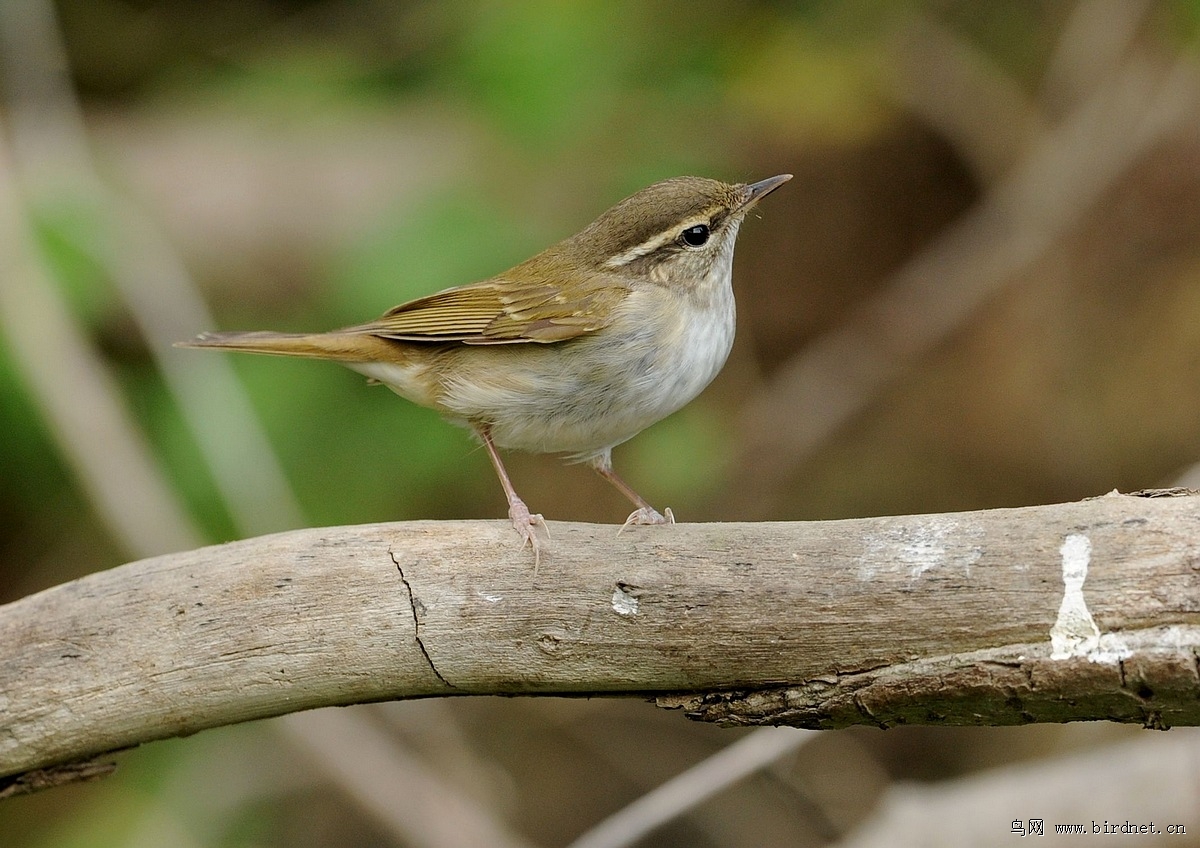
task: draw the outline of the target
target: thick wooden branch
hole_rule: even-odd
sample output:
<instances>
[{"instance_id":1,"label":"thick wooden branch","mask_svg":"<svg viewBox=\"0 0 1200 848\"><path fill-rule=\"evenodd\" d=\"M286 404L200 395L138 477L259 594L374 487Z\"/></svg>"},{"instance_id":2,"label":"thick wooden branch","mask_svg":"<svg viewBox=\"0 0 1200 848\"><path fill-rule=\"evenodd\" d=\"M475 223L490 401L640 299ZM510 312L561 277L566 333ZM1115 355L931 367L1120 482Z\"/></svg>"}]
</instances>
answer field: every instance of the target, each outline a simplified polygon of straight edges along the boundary
<instances>
[{"instance_id":1,"label":"thick wooden branch","mask_svg":"<svg viewBox=\"0 0 1200 848\"><path fill-rule=\"evenodd\" d=\"M302 530L140 561L80 579L0 607L0 775L19 775L168 736L325 705L439 695L572 693L657 695L662 706L683 707L693 717L730 723L789 723L807 727L910 723L1002 724L1099 719L1139 722L1151 727L1200 723L1200 496L1106 496L1077 503L979 512L800 523L712 524L628 528L557 523L537 573L509 526L500 522L422 522Z\"/></svg>"}]
</instances>

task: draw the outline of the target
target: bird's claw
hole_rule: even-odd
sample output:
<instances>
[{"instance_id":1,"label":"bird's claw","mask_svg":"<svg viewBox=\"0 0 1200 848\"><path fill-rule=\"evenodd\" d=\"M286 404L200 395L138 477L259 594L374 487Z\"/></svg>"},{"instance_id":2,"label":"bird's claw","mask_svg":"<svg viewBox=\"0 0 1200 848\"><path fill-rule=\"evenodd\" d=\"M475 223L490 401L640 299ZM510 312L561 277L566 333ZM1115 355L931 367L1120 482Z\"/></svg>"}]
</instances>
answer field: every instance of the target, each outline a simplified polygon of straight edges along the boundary
<instances>
[{"instance_id":1,"label":"bird's claw","mask_svg":"<svg viewBox=\"0 0 1200 848\"><path fill-rule=\"evenodd\" d=\"M667 507L662 514L651 507L646 506L638 509L631 513L618 532L618 535L631 525L659 525L668 524L672 525L676 523L672 510Z\"/></svg>"}]
</instances>

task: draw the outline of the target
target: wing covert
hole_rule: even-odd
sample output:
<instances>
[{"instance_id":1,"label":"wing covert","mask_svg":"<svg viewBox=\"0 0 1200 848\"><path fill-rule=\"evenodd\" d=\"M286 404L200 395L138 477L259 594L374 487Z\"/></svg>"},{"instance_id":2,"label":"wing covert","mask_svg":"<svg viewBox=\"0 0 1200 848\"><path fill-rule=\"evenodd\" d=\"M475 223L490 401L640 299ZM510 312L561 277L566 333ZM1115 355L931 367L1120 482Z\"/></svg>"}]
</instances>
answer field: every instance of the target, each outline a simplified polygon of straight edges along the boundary
<instances>
[{"instance_id":1,"label":"wing covert","mask_svg":"<svg viewBox=\"0 0 1200 848\"><path fill-rule=\"evenodd\" d=\"M469 344L497 344L531 342L549 343L570 339L607 326L615 309L630 291L628 286L610 274L592 275L568 295L561 287L545 279L517 283L503 276L464 286L452 288L399 305L375 321L349 328L349 332L369 334L396 340L420 342L457 342Z\"/></svg>"}]
</instances>

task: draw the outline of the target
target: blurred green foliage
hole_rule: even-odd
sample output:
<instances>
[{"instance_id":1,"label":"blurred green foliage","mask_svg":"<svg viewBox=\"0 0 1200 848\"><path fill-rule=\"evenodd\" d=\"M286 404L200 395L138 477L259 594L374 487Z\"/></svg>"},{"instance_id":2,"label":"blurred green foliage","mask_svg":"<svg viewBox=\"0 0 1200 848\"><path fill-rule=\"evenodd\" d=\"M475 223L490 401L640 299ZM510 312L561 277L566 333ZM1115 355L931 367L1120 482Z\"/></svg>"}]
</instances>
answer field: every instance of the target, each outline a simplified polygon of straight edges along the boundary
<instances>
[{"instance_id":1,"label":"blurred green foliage","mask_svg":"<svg viewBox=\"0 0 1200 848\"><path fill-rule=\"evenodd\" d=\"M416 2L399 4L143 2L62 0L59 6L76 84L86 107L114 122L169 119L198 127L248 121L250 145L278 134L311 138L417 115L452 116L454 132L469 140L470 163L394 200L350 230L311 248L296 244L296 265L283 265L279 280L254 281L263 258L211 268L194 258L193 272L212 291L221 327L322 329L361 321L411 297L492 275L575 230L613 201L658 178L688 171L751 179L760 159L790 168L785 156L858 145L895 123L896 105L884 94L889 41L908 16L930 10L1006 73L1032 90L1048 59L1064 9L1040 1L1002 4L814 0L787 4L706 0L683 7L661 2ZM235 361L311 522L334 523L396 518L502 514L502 505L485 460L466 434L331 365L239 358ZM214 538L230 538L233 528L190 434L95 256L112 245L111 226L87 197L65 188L35 208L40 247L69 304L111 360L168 473ZM715 503L720 470L730 455L728 414L710 399L703 399L617 453L632 480L667 493L679 514ZM8 486L6 514L45 513L74 485L5 355L0 352ZM1198 3L1180 1L1155 21L1183 40L1194 28ZM545 459L538 477L584 479L583 469L559 469ZM562 516L596 518L609 512L566 503ZM253 221L271 239L272 220Z\"/></svg>"},{"instance_id":2,"label":"blurred green foliage","mask_svg":"<svg viewBox=\"0 0 1200 848\"><path fill-rule=\"evenodd\" d=\"M223 326L329 328L362 320L414 296L491 275L576 229L620 196L673 172L727 173L733 144L747 133L721 137L730 120L728 92L741 83L747 56L755 69L764 32L783 51L777 32L793 33L821 18L819 3L788 10L716 2L691 5L686 13L663 3L460 2L368 10L322 3L284 4L273 10L224 3L225 19L185 2L134 6L64 2L61 8L79 88L95 102L203 121L205 114L253 114L258 122L283 122L296 135L386 114L397 107L453 111L466 116L489 160L423 197L395 204L307 269L312 297L216 301ZM465 433L331 365L242 359L235 363L313 523L502 513L502 500L484 481L491 470ZM39 243L76 312L108 353L169 474L215 538L230 538L233 529L191 437L93 255L109 235L85 197L72 201L69 192L39 212ZM698 408L636 449L637 476L656 479L702 484L703 467L685 460L700 450L717 457L715 413ZM59 463L33 408L6 404L20 465L18 488L34 510L71 479L47 470ZM523 187L556 175L570 199L551 220ZM826 73L835 87L854 62L813 71Z\"/></svg>"}]
</instances>

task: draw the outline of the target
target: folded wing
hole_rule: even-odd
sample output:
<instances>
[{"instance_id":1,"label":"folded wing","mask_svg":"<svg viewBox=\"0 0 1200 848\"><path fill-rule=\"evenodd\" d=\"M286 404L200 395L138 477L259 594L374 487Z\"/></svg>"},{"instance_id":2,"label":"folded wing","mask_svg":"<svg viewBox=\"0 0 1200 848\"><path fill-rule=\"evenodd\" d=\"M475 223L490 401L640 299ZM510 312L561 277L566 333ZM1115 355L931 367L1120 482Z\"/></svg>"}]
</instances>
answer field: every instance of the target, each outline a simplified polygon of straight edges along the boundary
<instances>
[{"instance_id":1,"label":"folded wing","mask_svg":"<svg viewBox=\"0 0 1200 848\"><path fill-rule=\"evenodd\" d=\"M629 293L629 287L609 274L572 275L576 281L567 287L559 283L562 275L527 273L517 283L505 276L446 290L397 306L375 321L349 328L341 332L362 333L391 339L418 342L459 342L469 344L497 344L531 342L550 343L572 338L601 329L610 323L615 309Z\"/></svg>"}]
</instances>

